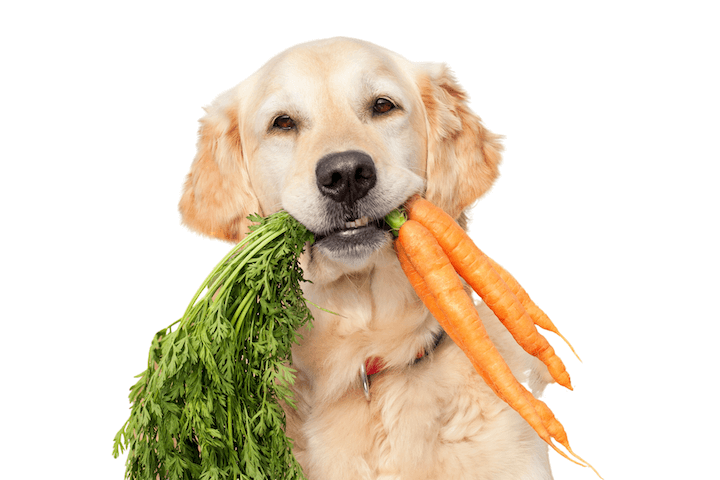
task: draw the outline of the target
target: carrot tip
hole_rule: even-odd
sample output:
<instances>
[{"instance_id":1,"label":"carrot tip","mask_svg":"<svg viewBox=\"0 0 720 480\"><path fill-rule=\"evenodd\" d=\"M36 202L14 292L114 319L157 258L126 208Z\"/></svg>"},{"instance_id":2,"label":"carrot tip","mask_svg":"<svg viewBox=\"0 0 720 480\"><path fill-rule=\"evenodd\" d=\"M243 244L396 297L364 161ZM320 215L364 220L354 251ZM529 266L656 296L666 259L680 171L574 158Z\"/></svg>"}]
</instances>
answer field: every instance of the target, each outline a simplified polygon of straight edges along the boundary
<instances>
[{"instance_id":1,"label":"carrot tip","mask_svg":"<svg viewBox=\"0 0 720 480\"><path fill-rule=\"evenodd\" d=\"M571 454L576 458L585 464L584 466L586 466L593 470L597 476L601 479L603 479L603 478L595 468L581 457L574 452L567 444L566 447Z\"/></svg>"},{"instance_id":2,"label":"carrot tip","mask_svg":"<svg viewBox=\"0 0 720 480\"><path fill-rule=\"evenodd\" d=\"M578 360L582 363L581 359L575 350L567 339L561 334L557 331L553 332L556 333L567 345L571 350Z\"/></svg>"},{"instance_id":3,"label":"carrot tip","mask_svg":"<svg viewBox=\"0 0 720 480\"><path fill-rule=\"evenodd\" d=\"M547 442L556 452L568 460L580 466L581 466L585 467L589 465L585 463L581 463L571 458L564 452L551 442ZM580 457L575 456L578 458Z\"/></svg>"},{"instance_id":4,"label":"carrot tip","mask_svg":"<svg viewBox=\"0 0 720 480\"><path fill-rule=\"evenodd\" d=\"M571 381L568 375L564 375L561 377L557 376L553 376L558 384L572 391L573 391L573 387L572 386Z\"/></svg>"}]
</instances>

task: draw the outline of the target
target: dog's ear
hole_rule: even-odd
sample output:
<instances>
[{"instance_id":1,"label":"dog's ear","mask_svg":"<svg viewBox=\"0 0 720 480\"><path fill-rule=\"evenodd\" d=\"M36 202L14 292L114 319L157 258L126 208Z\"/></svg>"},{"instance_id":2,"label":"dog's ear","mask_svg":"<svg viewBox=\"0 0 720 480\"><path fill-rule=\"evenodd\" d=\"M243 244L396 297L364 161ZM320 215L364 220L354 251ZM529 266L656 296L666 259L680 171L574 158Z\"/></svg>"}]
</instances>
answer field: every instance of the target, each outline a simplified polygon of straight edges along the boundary
<instances>
[{"instance_id":1,"label":"dog's ear","mask_svg":"<svg viewBox=\"0 0 720 480\"><path fill-rule=\"evenodd\" d=\"M501 136L494 134L485 128L479 117L470 110L467 104L467 95L458 84L450 70L444 64L421 64L418 83L422 99L426 112L428 137L427 178L426 198L442 208L454 218L458 218L462 212L489 189L498 175L498 166L501 160Z\"/></svg>"},{"instance_id":2,"label":"dog's ear","mask_svg":"<svg viewBox=\"0 0 720 480\"><path fill-rule=\"evenodd\" d=\"M199 138L197 145L197 153L186 180L179 207L184 224L202 234L232 242L238 242L247 232L249 222L247 215L260 212L259 203L250 183L247 165L243 155L238 117L239 103L235 90L230 90L216 99L211 106L205 109L207 113L200 121Z\"/></svg>"}]
</instances>

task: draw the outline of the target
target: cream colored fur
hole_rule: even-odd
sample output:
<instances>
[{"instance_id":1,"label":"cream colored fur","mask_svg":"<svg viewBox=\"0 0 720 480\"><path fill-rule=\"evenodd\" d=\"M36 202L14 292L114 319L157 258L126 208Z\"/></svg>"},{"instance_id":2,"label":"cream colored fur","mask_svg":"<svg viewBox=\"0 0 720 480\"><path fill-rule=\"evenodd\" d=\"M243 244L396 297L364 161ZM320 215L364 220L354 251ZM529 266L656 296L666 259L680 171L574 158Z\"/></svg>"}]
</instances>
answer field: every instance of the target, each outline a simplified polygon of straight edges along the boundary
<instances>
[{"instance_id":1,"label":"cream colored fur","mask_svg":"<svg viewBox=\"0 0 720 480\"><path fill-rule=\"evenodd\" d=\"M492 186L500 159L499 137L489 132L467 106L465 94L444 64L415 64L385 49L357 40L337 38L297 46L278 55L245 81L216 99L201 122L198 152L187 179L180 206L185 224L202 233L236 243L246 230L248 213L269 214L283 207L314 232L328 221L326 203L315 182L316 162L329 153L353 150L368 153L377 168L377 183L368 196L372 211L388 211L419 192L464 223L463 211ZM371 252L349 256L329 254L313 245L307 248L301 263L310 282L304 288L308 300L340 315L313 309L314 321L293 353L293 364L298 372L295 390L297 409L287 408L287 432L295 443L295 454L310 480L551 479L546 446L520 417L490 391L452 340L446 339L427 357L412 365L416 352L429 345L439 326L414 293L398 265L389 234L385 243ZM489 334L519 380L528 382L537 395L550 380L546 368L519 348L485 305L477 305ZM371 377L370 402L363 395L358 368L370 356L381 356L389 368ZM391 98L399 107L387 115L375 117L368 112L377 97ZM292 117L297 127L287 132L272 127L279 114Z\"/></svg>"}]
</instances>

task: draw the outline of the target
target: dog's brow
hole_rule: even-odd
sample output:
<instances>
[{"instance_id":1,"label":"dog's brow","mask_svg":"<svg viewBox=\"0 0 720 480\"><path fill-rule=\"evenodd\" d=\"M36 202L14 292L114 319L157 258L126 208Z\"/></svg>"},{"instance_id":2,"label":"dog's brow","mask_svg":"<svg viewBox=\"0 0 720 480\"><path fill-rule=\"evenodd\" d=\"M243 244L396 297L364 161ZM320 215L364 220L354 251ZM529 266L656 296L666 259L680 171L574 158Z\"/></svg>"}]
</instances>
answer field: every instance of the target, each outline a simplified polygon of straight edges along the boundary
<instances>
[{"instance_id":1,"label":"dog's brow","mask_svg":"<svg viewBox=\"0 0 720 480\"><path fill-rule=\"evenodd\" d=\"M302 103L302 99L293 100L284 96L272 96L260 104L256 112L256 119L259 128L264 129L267 123L271 121L279 115L288 115L296 121L306 119L306 115L303 114L304 109Z\"/></svg>"},{"instance_id":2,"label":"dog's brow","mask_svg":"<svg viewBox=\"0 0 720 480\"><path fill-rule=\"evenodd\" d=\"M394 100L404 104L406 101L404 89L393 79L382 77L378 77L370 75L366 75L363 79L363 85L369 95L373 97L389 95Z\"/></svg>"}]
</instances>

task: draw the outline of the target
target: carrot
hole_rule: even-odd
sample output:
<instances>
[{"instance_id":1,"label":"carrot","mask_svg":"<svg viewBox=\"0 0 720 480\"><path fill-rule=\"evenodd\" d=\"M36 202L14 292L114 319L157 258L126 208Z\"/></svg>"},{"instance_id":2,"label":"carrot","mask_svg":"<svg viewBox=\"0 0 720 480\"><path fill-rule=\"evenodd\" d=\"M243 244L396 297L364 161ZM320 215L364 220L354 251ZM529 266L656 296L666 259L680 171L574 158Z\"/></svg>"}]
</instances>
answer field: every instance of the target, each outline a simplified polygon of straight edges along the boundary
<instances>
[{"instance_id":1,"label":"carrot","mask_svg":"<svg viewBox=\"0 0 720 480\"><path fill-rule=\"evenodd\" d=\"M554 324L544 311L537 306L517 280L506 270L492 259L487 257L491 264L525 308L535 324L536 325L559 336L568 346L578 359L580 361L582 361L579 356L570 343L558 330Z\"/></svg>"},{"instance_id":2,"label":"carrot","mask_svg":"<svg viewBox=\"0 0 720 480\"><path fill-rule=\"evenodd\" d=\"M462 228L446 213L426 200L416 196L410 199L406 205L409 218L418 222L424 226L431 232L449 258L457 273L465 279L502 322L521 347L530 354L535 356L545 363L552 377L561 385L572 390L569 374L563 363L547 340L536 330L534 322L521 302L493 266L491 261L472 241Z\"/></svg>"},{"instance_id":3,"label":"carrot","mask_svg":"<svg viewBox=\"0 0 720 480\"><path fill-rule=\"evenodd\" d=\"M535 399L516 379L487 334L477 311L470 297L465 292L461 281L447 256L431 233L420 224L412 220L407 220L400 229L396 247L402 267L418 295L448 334L463 351L470 360L476 370L495 393L526 420L544 441L570 461L574 461L552 443L553 436L549 431L542 416L537 412ZM567 438L561 436L557 441L563 445L567 444ZM551 423L556 432L557 426ZM550 418L545 410L545 417Z\"/></svg>"},{"instance_id":4,"label":"carrot","mask_svg":"<svg viewBox=\"0 0 720 480\"><path fill-rule=\"evenodd\" d=\"M449 322L422 278L415 269L407 256L402 243L396 241L395 248L402 269L419 297L446 333L460 346L458 335L453 324Z\"/></svg>"},{"instance_id":5,"label":"carrot","mask_svg":"<svg viewBox=\"0 0 720 480\"><path fill-rule=\"evenodd\" d=\"M545 442L565 458L583 466L588 466L601 478L598 472L571 449L565 430L546 404L535 397L519 383L489 338L471 298L466 293L458 273L482 296L482 291L497 309L496 314L523 347L534 352L547 364L553 365L553 356L557 357L551 347L542 352L543 343L536 338L544 339L535 328L536 324L557 334L557 330L547 316L530 300L528 295L511 275L481 252L454 221L449 224L430 209L430 214L421 211L425 218L413 208L420 200L413 198L406 209L411 218L400 225L395 248L402 268L419 297L451 338L463 351L473 366L496 395L522 416ZM553 440L563 446L577 461L572 459L555 445ZM434 227L433 231L415 218L421 218ZM469 267L478 263L482 266L474 271ZM461 249L464 241L466 253ZM494 285L495 293L488 285ZM526 308L533 312L532 318ZM438 212L445 213L433 206ZM524 339L523 335L532 339Z\"/></svg>"}]
</instances>

